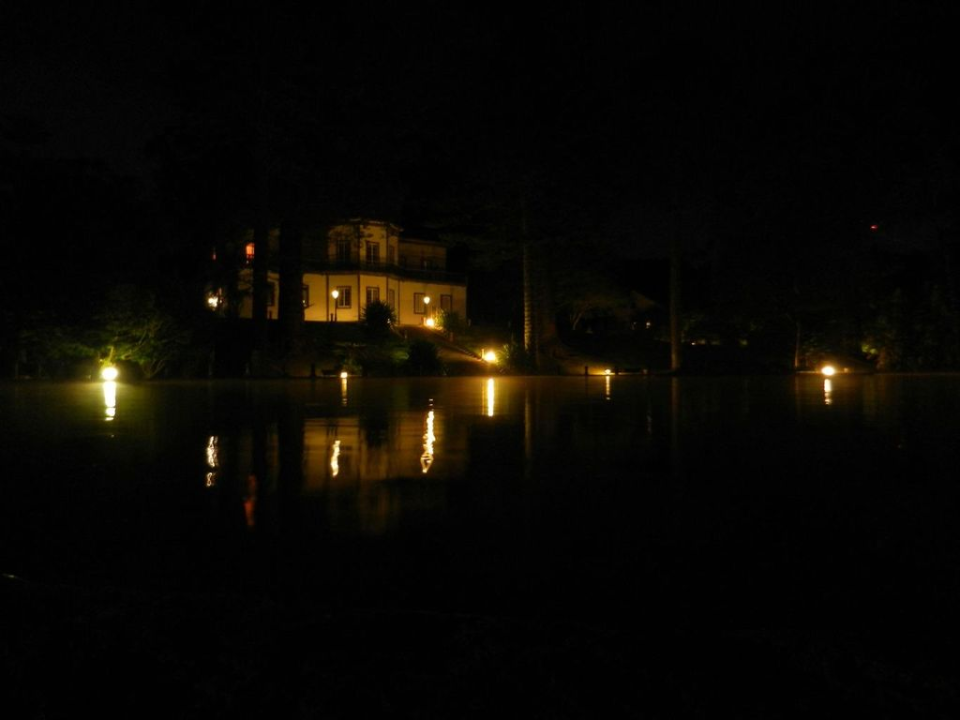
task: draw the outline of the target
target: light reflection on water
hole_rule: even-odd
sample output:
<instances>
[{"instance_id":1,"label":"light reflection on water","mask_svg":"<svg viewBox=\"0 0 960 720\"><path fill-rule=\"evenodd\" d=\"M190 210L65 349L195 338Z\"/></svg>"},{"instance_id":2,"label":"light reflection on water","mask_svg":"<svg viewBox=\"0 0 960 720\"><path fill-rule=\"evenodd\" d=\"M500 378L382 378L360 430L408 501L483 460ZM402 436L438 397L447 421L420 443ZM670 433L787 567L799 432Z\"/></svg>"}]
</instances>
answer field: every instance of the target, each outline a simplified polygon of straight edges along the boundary
<instances>
[{"instance_id":1,"label":"light reflection on water","mask_svg":"<svg viewBox=\"0 0 960 720\"><path fill-rule=\"evenodd\" d=\"M340 379L298 383L16 384L0 386L0 457L10 470L2 521L28 535L42 530L43 507L32 494L42 485L52 523L67 523L62 539L47 540L53 549L85 537L92 544L122 525L141 542L188 542L203 548L209 535L270 537L292 532L315 546L325 537L401 537L428 527L441 546L453 536L518 535L553 537L559 545L659 527L665 508L730 486L731 497L762 497L774 492L817 492L823 478L831 478L831 493L867 478L877 486L903 476L944 482L957 463L959 381L949 377L640 378L621 375L583 378ZM22 519L17 503L30 501L36 530ZM81 517L97 517L96 525L79 525ZM91 490L80 499L74 488Z\"/></svg>"},{"instance_id":2,"label":"light reflection on water","mask_svg":"<svg viewBox=\"0 0 960 720\"><path fill-rule=\"evenodd\" d=\"M103 381L103 393L105 409L105 420L109 422L114 420L116 416L117 392L117 383L114 381Z\"/></svg>"}]
</instances>

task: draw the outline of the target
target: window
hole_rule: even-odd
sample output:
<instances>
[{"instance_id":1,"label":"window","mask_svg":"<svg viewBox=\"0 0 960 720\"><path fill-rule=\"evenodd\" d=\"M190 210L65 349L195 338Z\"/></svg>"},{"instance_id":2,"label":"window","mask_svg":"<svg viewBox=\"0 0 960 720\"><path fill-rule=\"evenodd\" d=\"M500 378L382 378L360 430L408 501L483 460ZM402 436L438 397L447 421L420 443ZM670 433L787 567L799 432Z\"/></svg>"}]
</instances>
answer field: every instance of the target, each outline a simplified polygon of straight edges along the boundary
<instances>
[{"instance_id":1,"label":"window","mask_svg":"<svg viewBox=\"0 0 960 720\"><path fill-rule=\"evenodd\" d=\"M448 295L441 295L441 301L440 306L442 311L452 311L453 308L452 295L446 294Z\"/></svg>"},{"instance_id":2,"label":"window","mask_svg":"<svg viewBox=\"0 0 960 720\"><path fill-rule=\"evenodd\" d=\"M396 291L393 289L387 289L387 302L392 308L396 308Z\"/></svg>"},{"instance_id":3,"label":"window","mask_svg":"<svg viewBox=\"0 0 960 720\"><path fill-rule=\"evenodd\" d=\"M399 264L402 268L407 266L407 258L406 256L401 254L399 257Z\"/></svg>"},{"instance_id":4,"label":"window","mask_svg":"<svg viewBox=\"0 0 960 720\"><path fill-rule=\"evenodd\" d=\"M308 285L304 284L302 286L302 303L304 308L310 307L310 289Z\"/></svg>"},{"instance_id":5,"label":"window","mask_svg":"<svg viewBox=\"0 0 960 720\"><path fill-rule=\"evenodd\" d=\"M379 302L379 287L373 286L368 286L366 289L366 304L368 305L374 302Z\"/></svg>"},{"instance_id":6,"label":"window","mask_svg":"<svg viewBox=\"0 0 960 720\"><path fill-rule=\"evenodd\" d=\"M337 287L339 294L336 300L336 306L339 308L347 308L352 307L351 296L351 287L347 286Z\"/></svg>"},{"instance_id":7,"label":"window","mask_svg":"<svg viewBox=\"0 0 960 720\"><path fill-rule=\"evenodd\" d=\"M247 263L252 263L254 259L255 253L255 244L251 242L245 245L245 259Z\"/></svg>"},{"instance_id":8,"label":"window","mask_svg":"<svg viewBox=\"0 0 960 720\"><path fill-rule=\"evenodd\" d=\"M366 260L367 264L380 264L380 247L379 243L369 242L366 245Z\"/></svg>"},{"instance_id":9,"label":"window","mask_svg":"<svg viewBox=\"0 0 960 720\"><path fill-rule=\"evenodd\" d=\"M414 293L414 313L419 314L425 314L426 310L426 304L424 303L425 293Z\"/></svg>"},{"instance_id":10,"label":"window","mask_svg":"<svg viewBox=\"0 0 960 720\"><path fill-rule=\"evenodd\" d=\"M337 262L349 262L350 258L350 242L346 239L338 239L336 247L336 258Z\"/></svg>"},{"instance_id":11,"label":"window","mask_svg":"<svg viewBox=\"0 0 960 720\"><path fill-rule=\"evenodd\" d=\"M388 264L392 265L396 264L396 247L388 244Z\"/></svg>"},{"instance_id":12,"label":"window","mask_svg":"<svg viewBox=\"0 0 960 720\"><path fill-rule=\"evenodd\" d=\"M269 282L267 285L268 307L272 307L275 305L276 297L276 287L275 283Z\"/></svg>"}]
</instances>

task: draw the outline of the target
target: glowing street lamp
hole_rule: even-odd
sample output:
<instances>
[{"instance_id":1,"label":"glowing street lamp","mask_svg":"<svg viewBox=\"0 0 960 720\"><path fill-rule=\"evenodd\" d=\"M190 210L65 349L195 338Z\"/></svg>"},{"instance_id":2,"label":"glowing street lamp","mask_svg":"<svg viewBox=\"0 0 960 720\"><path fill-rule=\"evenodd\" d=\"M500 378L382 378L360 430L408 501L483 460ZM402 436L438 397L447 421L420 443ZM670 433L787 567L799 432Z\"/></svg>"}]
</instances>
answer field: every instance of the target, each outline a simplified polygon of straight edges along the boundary
<instances>
[{"instance_id":1,"label":"glowing street lamp","mask_svg":"<svg viewBox=\"0 0 960 720\"><path fill-rule=\"evenodd\" d=\"M496 353L492 350L485 350L482 354L483 360L488 363L494 363L497 361L497 357Z\"/></svg>"},{"instance_id":2,"label":"glowing street lamp","mask_svg":"<svg viewBox=\"0 0 960 720\"><path fill-rule=\"evenodd\" d=\"M104 367L101 371L101 378L105 381L111 382L116 380L119 374L118 370L114 365L109 365Z\"/></svg>"},{"instance_id":3,"label":"glowing street lamp","mask_svg":"<svg viewBox=\"0 0 960 720\"><path fill-rule=\"evenodd\" d=\"M433 327L435 323L434 323L432 318L430 314L430 310L429 306L431 299L428 295L424 295L423 301L425 306L425 312L426 316L425 323L428 327Z\"/></svg>"},{"instance_id":4,"label":"glowing street lamp","mask_svg":"<svg viewBox=\"0 0 960 720\"><path fill-rule=\"evenodd\" d=\"M826 365L821 368L821 372L825 377L830 377L836 374L836 369L831 365Z\"/></svg>"},{"instance_id":5,"label":"glowing street lamp","mask_svg":"<svg viewBox=\"0 0 960 720\"><path fill-rule=\"evenodd\" d=\"M340 293L336 288L330 293L333 299L334 309L334 322L338 321L337 320L337 309L338 305L337 301Z\"/></svg>"}]
</instances>

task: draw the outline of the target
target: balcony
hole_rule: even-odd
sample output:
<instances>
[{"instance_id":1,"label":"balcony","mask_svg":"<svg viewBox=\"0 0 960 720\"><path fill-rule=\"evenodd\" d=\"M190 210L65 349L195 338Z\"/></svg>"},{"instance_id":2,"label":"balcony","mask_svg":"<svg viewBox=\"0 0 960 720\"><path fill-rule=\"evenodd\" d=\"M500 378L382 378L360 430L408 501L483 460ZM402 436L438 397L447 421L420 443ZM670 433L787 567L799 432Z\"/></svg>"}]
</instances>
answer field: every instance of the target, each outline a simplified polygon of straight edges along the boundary
<instances>
[{"instance_id":1,"label":"balcony","mask_svg":"<svg viewBox=\"0 0 960 720\"><path fill-rule=\"evenodd\" d=\"M427 282L434 282L466 285L466 274L450 272L444 270L411 268L383 262L373 263L362 261L331 261L327 259L304 258L304 273L364 273L388 275Z\"/></svg>"}]
</instances>

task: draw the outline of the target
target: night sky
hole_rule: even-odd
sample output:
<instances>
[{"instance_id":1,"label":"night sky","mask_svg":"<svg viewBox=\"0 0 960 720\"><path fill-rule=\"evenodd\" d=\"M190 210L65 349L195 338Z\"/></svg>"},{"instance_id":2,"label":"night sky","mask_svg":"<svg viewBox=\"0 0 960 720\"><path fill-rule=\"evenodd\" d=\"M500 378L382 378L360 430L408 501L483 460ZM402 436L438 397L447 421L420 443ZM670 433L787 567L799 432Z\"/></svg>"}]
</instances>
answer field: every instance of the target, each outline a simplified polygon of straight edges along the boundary
<instances>
[{"instance_id":1,"label":"night sky","mask_svg":"<svg viewBox=\"0 0 960 720\"><path fill-rule=\"evenodd\" d=\"M458 237L493 236L510 246L520 204L533 234L563 255L590 246L629 266L666 256L670 236L679 233L690 269L733 279L734 268L773 276L826 253L851 265L867 252L938 255L955 237L957 130L949 109L955 85L950 60L957 24L948 3L575 3L544 9L436 2L361 2L338 8L228 12L209 2L180 12L166 5L146 10L108 2L91 7L7 4L0 27L4 233L22 270L14 294L21 296L36 271L77 291L76 275L147 277L160 265L187 275L215 236L251 223L250 208L261 205L275 223L296 213L308 224L363 214Z\"/></svg>"}]
</instances>

